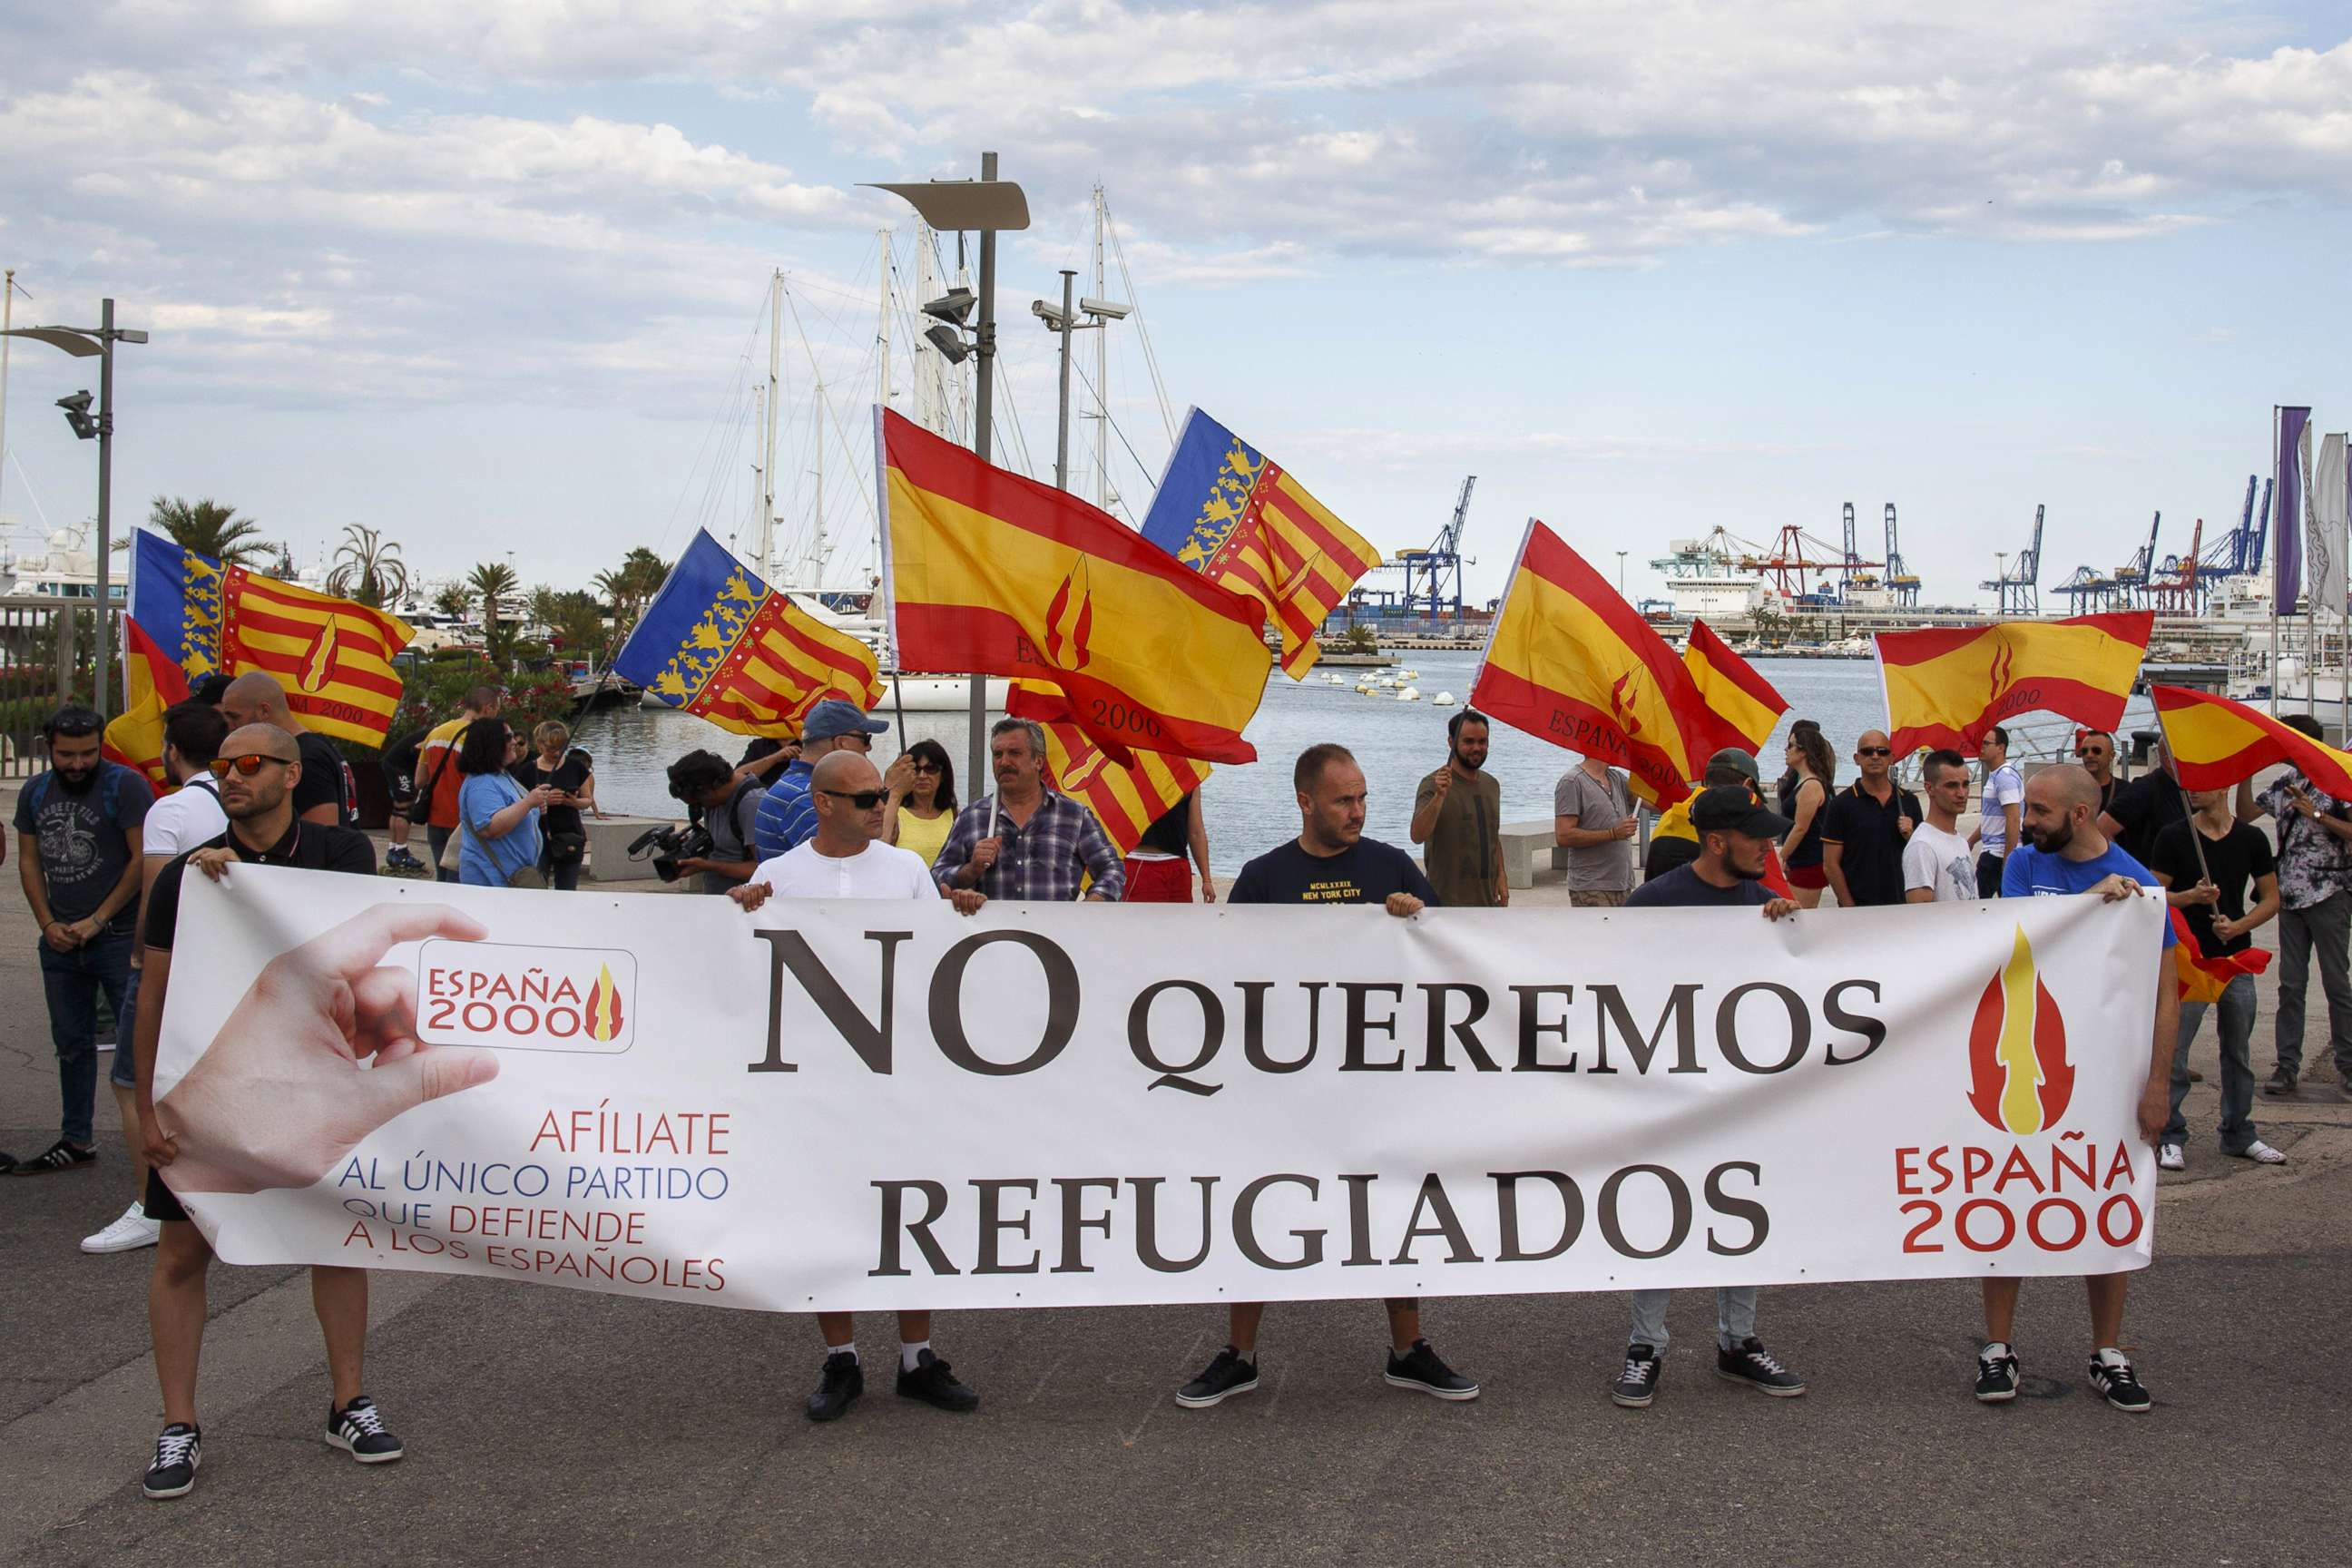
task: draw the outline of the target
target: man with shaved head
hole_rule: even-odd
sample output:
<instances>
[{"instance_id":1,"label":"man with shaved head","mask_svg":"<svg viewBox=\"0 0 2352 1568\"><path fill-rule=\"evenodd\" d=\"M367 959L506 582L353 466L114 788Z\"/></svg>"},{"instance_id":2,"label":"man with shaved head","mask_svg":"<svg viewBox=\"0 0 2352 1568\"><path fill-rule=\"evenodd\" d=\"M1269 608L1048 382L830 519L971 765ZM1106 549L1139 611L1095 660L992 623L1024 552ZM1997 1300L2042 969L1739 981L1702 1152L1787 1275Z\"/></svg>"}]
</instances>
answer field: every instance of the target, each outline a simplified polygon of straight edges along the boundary
<instances>
[{"instance_id":1,"label":"man with shaved head","mask_svg":"<svg viewBox=\"0 0 2352 1568\"><path fill-rule=\"evenodd\" d=\"M2001 897L2013 898L2094 893L2111 903L2161 891L2156 876L2100 830L2101 790L2088 771L2077 764L2045 767L2025 784L2022 822L2026 842L2005 858ZM2127 1274L2118 1273L2085 1278L2095 1346L2086 1374L2092 1386L2117 1409L2145 1414L2153 1401L2120 1349ZM2169 1071L2179 1027L2178 985L2168 953L2176 940L2168 921L2161 928L2153 1031L2149 1040L2122 1042L2149 1053L2137 1112L2141 1138L2156 1145L2171 1114ZM2021 1280L2012 1277L1986 1277L1982 1285L1987 1342L1980 1350L1976 1397L1985 1403L2008 1402L2017 1394L2021 1363L2010 1342ZM2074 1029L2099 1027L2099 1019L2069 1020Z\"/></svg>"},{"instance_id":2,"label":"man with shaved head","mask_svg":"<svg viewBox=\"0 0 2352 1568\"><path fill-rule=\"evenodd\" d=\"M207 1176L225 1152L190 1130L197 1101L219 1118L238 1115L234 1087L217 1083L208 1090L184 1078L166 1095L159 1119L154 1071L184 876L190 864L216 880L238 864L288 866L373 877L376 867L371 840L352 828L299 818L293 805L307 768L298 736L274 722L255 722L230 732L212 763L228 830L174 858L158 873L146 896L142 998L136 1016L138 1137L149 1166L144 1213L163 1224L150 1288L149 1315L166 1423L142 1487L152 1500L182 1496L193 1488L202 1449L196 1404L198 1363L207 1314L206 1279L213 1251L173 1193L174 1184L186 1190L252 1190L241 1182ZM362 1389L362 1375L368 1307L368 1276L363 1269L317 1266L310 1270L314 1305L325 1337L332 1394L324 1439L365 1464L397 1460L404 1450ZM283 1047L292 1032L272 1028L260 1045ZM353 1016L352 1048L368 1030L365 1017ZM382 1057L363 1077L376 1080L385 1069ZM358 1002L360 994L345 979L343 994ZM265 1072L256 1080L280 1089Z\"/></svg>"},{"instance_id":3,"label":"man with shaved head","mask_svg":"<svg viewBox=\"0 0 2352 1568\"><path fill-rule=\"evenodd\" d=\"M1861 773L1857 781L1832 798L1822 834L1823 871L1840 908L1902 904L1905 900L1904 852L1922 812L1915 796L1895 785L1891 776L1893 752L1888 735L1874 729L1861 735L1853 756Z\"/></svg>"},{"instance_id":4,"label":"man with shaved head","mask_svg":"<svg viewBox=\"0 0 2352 1568\"><path fill-rule=\"evenodd\" d=\"M832 750L820 756L807 774L808 798L814 811L814 831L793 847L762 861L748 881L727 891L747 911L757 910L771 898L938 900L943 894L922 857L882 841L887 793L878 772L861 750ZM930 1347L930 1313L927 1310L900 1311L898 1394L950 1412L969 1413L979 1405L979 1394L958 1380ZM804 1401L807 1418L822 1423L838 1419L863 1393L864 1378L849 1311L819 1311L818 1321L827 1350L818 1389ZM964 914L976 913L987 900L977 889L958 889L945 893Z\"/></svg>"},{"instance_id":5,"label":"man with shaved head","mask_svg":"<svg viewBox=\"0 0 2352 1568\"><path fill-rule=\"evenodd\" d=\"M354 826L353 802L341 759L326 739L306 729L292 710L282 685L267 672L255 670L238 676L226 688L220 705L222 715L233 731L252 724L269 724L293 736L300 749L301 784L292 804L300 819L324 826Z\"/></svg>"}]
</instances>

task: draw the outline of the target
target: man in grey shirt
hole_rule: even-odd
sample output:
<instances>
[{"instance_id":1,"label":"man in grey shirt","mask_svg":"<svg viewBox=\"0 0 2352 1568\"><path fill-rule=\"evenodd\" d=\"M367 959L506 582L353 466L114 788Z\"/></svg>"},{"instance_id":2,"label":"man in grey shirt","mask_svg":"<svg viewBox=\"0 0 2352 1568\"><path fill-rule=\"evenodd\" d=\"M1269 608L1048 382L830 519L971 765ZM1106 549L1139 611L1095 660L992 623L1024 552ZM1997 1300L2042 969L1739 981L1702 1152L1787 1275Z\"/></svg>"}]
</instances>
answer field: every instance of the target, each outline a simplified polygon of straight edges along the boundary
<instances>
[{"instance_id":1,"label":"man in grey shirt","mask_svg":"<svg viewBox=\"0 0 2352 1568\"><path fill-rule=\"evenodd\" d=\"M1559 780L1555 792L1556 843L1568 851L1567 883L1573 907L1621 907L1634 885L1634 867L1626 841L1634 836L1636 822L1626 773L1589 754Z\"/></svg>"}]
</instances>

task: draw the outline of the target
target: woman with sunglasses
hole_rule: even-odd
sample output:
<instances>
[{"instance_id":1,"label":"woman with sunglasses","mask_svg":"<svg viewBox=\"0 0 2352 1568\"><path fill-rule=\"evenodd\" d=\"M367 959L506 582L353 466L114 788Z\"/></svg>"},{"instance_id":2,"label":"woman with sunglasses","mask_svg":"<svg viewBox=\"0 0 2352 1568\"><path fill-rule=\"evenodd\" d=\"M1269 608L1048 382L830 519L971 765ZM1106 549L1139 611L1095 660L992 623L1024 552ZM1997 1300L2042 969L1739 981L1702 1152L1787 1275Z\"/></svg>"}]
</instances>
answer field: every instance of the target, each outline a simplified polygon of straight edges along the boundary
<instances>
[{"instance_id":1,"label":"woman with sunglasses","mask_svg":"<svg viewBox=\"0 0 2352 1568\"><path fill-rule=\"evenodd\" d=\"M957 813L953 766L945 750L936 740L919 740L891 764L883 781L887 794L885 807L884 841L919 856L928 867L935 861L953 825Z\"/></svg>"},{"instance_id":2,"label":"woman with sunglasses","mask_svg":"<svg viewBox=\"0 0 2352 1568\"><path fill-rule=\"evenodd\" d=\"M1835 757L1817 721L1801 718L1790 727L1785 755L1787 770L1778 785L1779 814L1794 825L1780 848L1795 900L1803 909L1816 909L1828 884L1822 866L1822 828L1835 774Z\"/></svg>"},{"instance_id":3,"label":"woman with sunglasses","mask_svg":"<svg viewBox=\"0 0 2352 1568\"><path fill-rule=\"evenodd\" d=\"M462 779L458 800L460 847L459 881L466 884L498 887L544 887L539 868L542 848L540 816L552 794L544 784L527 791L508 773L512 736L504 719L475 719L463 733L455 765Z\"/></svg>"},{"instance_id":4,"label":"woman with sunglasses","mask_svg":"<svg viewBox=\"0 0 2352 1568\"><path fill-rule=\"evenodd\" d=\"M543 784L550 793L548 805L541 823L545 847L541 867L556 890L576 890L584 854L585 837L583 810L595 810L593 761L588 752L571 747L572 732L564 723L551 720L540 724L531 733L537 752L515 763L509 771L525 791Z\"/></svg>"}]
</instances>

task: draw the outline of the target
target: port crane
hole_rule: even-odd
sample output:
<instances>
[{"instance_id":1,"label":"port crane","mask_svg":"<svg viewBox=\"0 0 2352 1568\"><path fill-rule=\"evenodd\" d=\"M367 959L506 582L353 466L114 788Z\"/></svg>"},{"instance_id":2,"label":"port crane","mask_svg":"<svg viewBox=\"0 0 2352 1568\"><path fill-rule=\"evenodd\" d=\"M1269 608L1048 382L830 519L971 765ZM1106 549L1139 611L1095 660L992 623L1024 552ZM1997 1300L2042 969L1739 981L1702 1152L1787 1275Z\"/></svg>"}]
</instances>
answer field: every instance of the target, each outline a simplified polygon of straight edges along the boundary
<instances>
[{"instance_id":1,"label":"port crane","mask_svg":"<svg viewBox=\"0 0 2352 1568\"><path fill-rule=\"evenodd\" d=\"M1980 582L1979 586L1997 591L1997 614L2039 615L2039 574L2045 508L2038 503L2030 544L2001 569L1996 579Z\"/></svg>"},{"instance_id":2,"label":"port crane","mask_svg":"<svg viewBox=\"0 0 2352 1568\"><path fill-rule=\"evenodd\" d=\"M1898 546L1896 506L1892 501L1885 503L1884 519L1886 561L1886 584L1899 606L1916 607L1920 593L1920 579L1906 566Z\"/></svg>"},{"instance_id":3,"label":"port crane","mask_svg":"<svg viewBox=\"0 0 2352 1568\"><path fill-rule=\"evenodd\" d=\"M1402 572L1402 589L1358 588L1349 595L1351 613L1371 605L1381 616L1460 620L1463 613L1462 587L1465 559L1458 549L1476 475L1465 478L1452 516L1428 548L1400 550L1374 570L1378 573ZM1475 558L1467 558L1466 564L1475 564Z\"/></svg>"}]
</instances>

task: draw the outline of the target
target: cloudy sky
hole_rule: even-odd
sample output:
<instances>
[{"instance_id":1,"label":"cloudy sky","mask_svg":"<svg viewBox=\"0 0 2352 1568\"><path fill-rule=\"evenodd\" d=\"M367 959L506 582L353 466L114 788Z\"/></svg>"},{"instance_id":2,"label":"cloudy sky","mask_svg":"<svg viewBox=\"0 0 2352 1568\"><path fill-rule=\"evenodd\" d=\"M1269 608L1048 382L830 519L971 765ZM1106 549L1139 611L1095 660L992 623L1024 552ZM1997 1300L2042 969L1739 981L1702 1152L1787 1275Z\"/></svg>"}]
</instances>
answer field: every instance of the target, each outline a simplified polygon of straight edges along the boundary
<instances>
[{"instance_id":1,"label":"cloudy sky","mask_svg":"<svg viewBox=\"0 0 2352 1568\"><path fill-rule=\"evenodd\" d=\"M1752 538L1896 502L1931 600L1962 601L2048 504L2045 581L2125 559L2161 509L2168 549L2234 517L2277 402L2312 402L2321 430L2352 423L2352 30L2340 5L2047 0L2014 6L1351 1L1189 10L1088 0L1016 6L742 0L658 6L625 0L89 0L0 13L0 261L18 268L17 321L89 321L104 293L154 342L125 351L119 381L118 520L159 490L229 500L313 558L351 521L385 529L427 576L512 552L525 580L573 586L636 542L675 552L696 524L739 528L752 506L747 385L766 368L759 322L770 268L791 274L782 510L796 530L812 509L817 374L836 405L871 395L877 229L904 210L856 182L971 174L984 147L1029 191L1035 226L1006 245L1002 294L1016 463L1051 464L1054 342L1025 309L1088 256L1090 187L1106 186L1169 400L1207 407L1274 455L1383 549L1427 542L1473 472L1472 587L1492 593L1531 513L1609 565L1719 524ZM78 363L37 346L16 353L0 509L30 530L89 515L95 462L47 405L89 380ZM1139 508L1169 439L1133 326L1112 336L1113 483ZM822 458L839 578L871 558L853 406Z\"/></svg>"}]
</instances>

